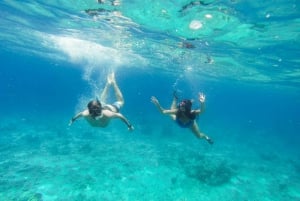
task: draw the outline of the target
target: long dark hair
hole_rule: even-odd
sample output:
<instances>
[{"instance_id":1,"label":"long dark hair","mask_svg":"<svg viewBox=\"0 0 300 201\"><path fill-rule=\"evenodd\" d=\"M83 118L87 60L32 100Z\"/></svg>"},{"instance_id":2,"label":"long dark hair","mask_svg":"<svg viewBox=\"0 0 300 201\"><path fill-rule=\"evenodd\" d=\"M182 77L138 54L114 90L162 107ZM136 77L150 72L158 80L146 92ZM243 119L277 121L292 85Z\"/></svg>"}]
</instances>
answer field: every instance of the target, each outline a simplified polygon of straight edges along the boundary
<instances>
[{"instance_id":1,"label":"long dark hair","mask_svg":"<svg viewBox=\"0 0 300 201\"><path fill-rule=\"evenodd\" d=\"M177 108L178 109L176 115L179 118L183 116L183 115L187 117L192 120L193 120L197 117L196 116L195 112L192 112L192 101L187 99L182 100L178 105ZM181 110L181 109L183 106L185 110Z\"/></svg>"}]
</instances>

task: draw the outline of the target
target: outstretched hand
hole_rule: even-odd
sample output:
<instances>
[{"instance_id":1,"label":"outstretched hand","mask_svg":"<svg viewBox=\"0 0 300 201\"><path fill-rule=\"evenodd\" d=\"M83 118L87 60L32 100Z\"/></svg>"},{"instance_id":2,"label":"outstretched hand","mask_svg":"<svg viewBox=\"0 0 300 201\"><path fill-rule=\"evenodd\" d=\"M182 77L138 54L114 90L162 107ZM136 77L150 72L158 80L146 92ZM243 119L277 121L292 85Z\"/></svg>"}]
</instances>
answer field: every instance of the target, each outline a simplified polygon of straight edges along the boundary
<instances>
[{"instance_id":1,"label":"outstretched hand","mask_svg":"<svg viewBox=\"0 0 300 201\"><path fill-rule=\"evenodd\" d=\"M74 120L73 118L72 118L69 123L68 125L71 126L73 124Z\"/></svg>"},{"instance_id":2,"label":"outstretched hand","mask_svg":"<svg viewBox=\"0 0 300 201\"><path fill-rule=\"evenodd\" d=\"M213 144L215 142L210 138L208 138L206 139L209 144Z\"/></svg>"},{"instance_id":3,"label":"outstretched hand","mask_svg":"<svg viewBox=\"0 0 300 201\"><path fill-rule=\"evenodd\" d=\"M135 130L134 129L134 128L131 124L129 127L128 125L128 130L131 131Z\"/></svg>"},{"instance_id":4,"label":"outstretched hand","mask_svg":"<svg viewBox=\"0 0 300 201\"><path fill-rule=\"evenodd\" d=\"M155 104L156 105L160 104L159 103L159 102L156 97L152 96L151 98L151 102Z\"/></svg>"},{"instance_id":5,"label":"outstretched hand","mask_svg":"<svg viewBox=\"0 0 300 201\"><path fill-rule=\"evenodd\" d=\"M201 103L204 103L205 101L205 95L201 92L200 91L199 96L198 98Z\"/></svg>"}]
</instances>

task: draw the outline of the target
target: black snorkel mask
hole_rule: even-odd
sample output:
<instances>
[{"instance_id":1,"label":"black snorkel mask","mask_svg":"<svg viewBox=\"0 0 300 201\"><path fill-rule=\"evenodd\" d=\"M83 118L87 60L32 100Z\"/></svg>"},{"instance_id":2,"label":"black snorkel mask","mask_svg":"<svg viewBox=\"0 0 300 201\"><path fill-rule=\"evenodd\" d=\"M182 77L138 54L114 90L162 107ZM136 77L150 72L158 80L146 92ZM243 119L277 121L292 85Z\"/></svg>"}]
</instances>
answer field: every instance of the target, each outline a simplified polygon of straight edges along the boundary
<instances>
[{"instance_id":1,"label":"black snorkel mask","mask_svg":"<svg viewBox=\"0 0 300 201\"><path fill-rule=\"evenodd\" d=\"M101 115L102 113L102 107L101 102L97 99L93 101L90 101L87 106L89 111L90 115L94 118Z\"/></svg>"},{"instance_id":2,"label":"black snorkel mask","mask_svg":"<svg viewBox=\"0 0 300 201\"><path fill-rule=\"evenodd\" d=\"M182 110L183 107L185 111L191 111L192 105L192 101L187 99L185 99L181 101L178 105L178 109L181 110Z\"/></svg>"}]
</instances>

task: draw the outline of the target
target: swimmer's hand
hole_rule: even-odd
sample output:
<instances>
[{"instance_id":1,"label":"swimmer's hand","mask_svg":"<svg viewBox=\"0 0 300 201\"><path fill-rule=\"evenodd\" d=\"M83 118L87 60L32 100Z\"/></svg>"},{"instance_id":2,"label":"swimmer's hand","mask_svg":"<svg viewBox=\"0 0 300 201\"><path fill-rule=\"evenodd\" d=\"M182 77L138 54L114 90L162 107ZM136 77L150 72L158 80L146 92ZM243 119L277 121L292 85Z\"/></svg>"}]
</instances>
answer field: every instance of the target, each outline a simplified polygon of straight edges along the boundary
<instances>
[{"instance_id":1,"label":"swimmer's hand","mask_svg":"<svg viewBox=\"0 0 300 201\"><path fill-rule=\"evenodd\" d=\"M129 125L128 128L129 131L133 131L134 129L135 128L131 125Z\"/></svg>"},{"instance_id":2,"label":"swimmer's hand","mask_svg":"<svg viewBox=\"0 0 300 201\"><path fill-rule=\"evenodd\" d=\"M156 97L152 96L151 98L151 102L156 105L159 105L159 102Z\"/></svg>"},{"instance_id":3,"label":"swimmer's hand","mask_svg":"<svg viewBox=\"0 0 300 201\"><path fill-rule=\"evenodd\" d=\"M214 142L211 138L207 137L206 139L209 144L213 144Z\"/></svg>"},{"instance_id":4,"label":"swimmer's hand","mask_svg":"<svg viewBox=\"0 0 300 201\"><path fill-rule=\"evenodd\" d=\"M72 118L69 123L68 125L71 126L75 120L76 119Z\"/></svg>"},{"instance_id":5,"label":"swimmer's hand","mask_svg":"<svg viewBox=\"0 0 300 201\"><path fill-rule=\"evenodd\" d=\"M199 97L198 98L201 103L204 103L205 101L205 95L204 94L200 92L199 95Z\"/></svg>"},{"instance_id":6,"label":"swimmer's hand","mask_svg":"<svg viewBox=\"0 0 300 201\"><path fill-rule=\"evenodd\" d=\"M152 96L151 98L151 102L156 106L161 113L164 113L164 110L159 103L158 99L156 97Z\"/></svg>"}]
</instances>

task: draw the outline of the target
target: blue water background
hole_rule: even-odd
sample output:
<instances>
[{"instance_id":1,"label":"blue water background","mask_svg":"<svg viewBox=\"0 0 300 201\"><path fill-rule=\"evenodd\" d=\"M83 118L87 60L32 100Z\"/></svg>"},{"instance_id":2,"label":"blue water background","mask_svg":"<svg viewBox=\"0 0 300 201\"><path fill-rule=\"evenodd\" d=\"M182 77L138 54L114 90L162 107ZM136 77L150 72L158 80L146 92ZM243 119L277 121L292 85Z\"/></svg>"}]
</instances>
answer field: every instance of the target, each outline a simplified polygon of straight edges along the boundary
<instances>
[{"instance_id":1,"label":"blue water background","mask_svg":"<svg viewBox=\"0 0 300 201\"><path fill-rule=\"evenodd\" d=\"M275 200L299 200L300 166L299 160L300 128L299 114L300 110L299 72L299 33L295 27L292 31L296 38L262 45L261 52L254 48L244 48L238 44L213 41L211 46L205 46L203 41L212 39L207 36L202 39L190 40L198 47L194 49L184 49L181 57L177 57L177 47L173 41L179 42L186 33L174 34L150 25L139 19L142 26L138 31L134 28L127 30L137 40L145 40L145 47L136 52L150 63L142 64L137 58L116 66L115 55L110 56L113 60L93 64L83 61L72 60L71 56L52 47L51 42L47 43L39 39L33 41L31 35L15 32L15 37L10 37L14 29L4 26L10 20L3 20L0 50L1 61L0 80L0 120L1 163L0 198L4 200L194 200ZM67 124L73 115L85 108L87 102L99 94L105 83L107 73L115 71L117 81L125 97L125 105L121 112L135 125L135 131L131 133L121 121L114 121L105 129L91 127L83 120L78 120L71 128ZM215 144L211 146L204 141L196 139L188 130L180 128L167 117L160 114L150 101L151 96L156 96L165 109L170 106L174 89L178 91L180 97L194 99L197 107L197 94L202 91L206 96L206 112L197 119L201 130L214 139ZM10 21L19 28L33 27L38 31L56 35L59 29L64 29L64 24L60 24L57 29L55 22L65 17L78 15L78 24L69 25L73 30L89 29L85 34L98 34L97 28L107 26L108 33L115 29L106 24L90 25L82 26L80 20L91 19L79 10L87 8L83 2L74 3L74 7L66 7L45 3L45 7L54 11L55 18L20 12L5 1L0 4L4 11L23 18L29 18L32 25L16 21ZM252 16L247 2L240 2L232 5L222 0L221 5L228 5L247 16L243 21L257 21L263 23L263 19ZM290 1L297 9L290 16L274 18L279 23L293 19L299 24L299 4L295 1ZM213 56L215 60L215 67L211 67L203 62L203 52ZM235 70L231 62L220 59L227 58L240 58L241 68ZM114 41L106 41L105 38L95 42L107 47L115 48ZM83 36L67 29L61 33L77 38ZM253 76L243 72L243 68L256 70ZM88 78L84 77L90 67L92 71ZM121 38L121 44L129 44L128 40ZM198 53L202 64L194 60ZM285 2L277 1L278 5L284 8ZM156 58L169 51L161 60ZM91 1L87 4L97 7L96 3ZM25 1L26 5L35 4L31 1ZM268 75L270 79L257 79ZM126 49L134 51L138 47ZM106 54L101 52L99 58ZM124 14L128 14L124 6ZM45 20L49 24L45 28Z\"/></svg>"}]
</instances>

